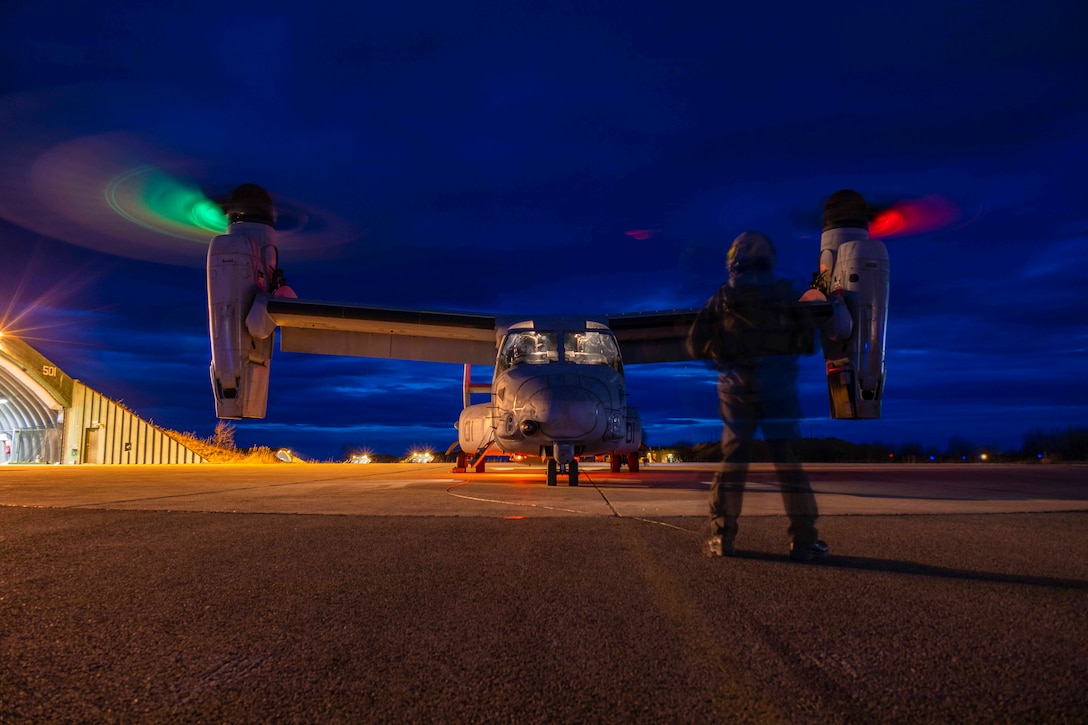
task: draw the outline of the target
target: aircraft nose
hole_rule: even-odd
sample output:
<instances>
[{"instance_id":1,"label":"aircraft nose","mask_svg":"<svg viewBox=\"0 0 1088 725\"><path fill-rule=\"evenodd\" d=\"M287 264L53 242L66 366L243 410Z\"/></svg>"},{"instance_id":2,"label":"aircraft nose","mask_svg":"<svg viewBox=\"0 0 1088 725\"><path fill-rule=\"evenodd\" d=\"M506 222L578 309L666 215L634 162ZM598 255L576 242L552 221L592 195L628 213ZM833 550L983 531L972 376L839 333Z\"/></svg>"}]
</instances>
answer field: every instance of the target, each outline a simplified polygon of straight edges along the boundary
<instances>
[{"instance_id":1,"label":"aircraft nose","mask_svg":"<svg viewBox=\"0 0 1088 725\"><path fill-rule=\"evenodd\" d=\"M546 437L553 440L574 439L592 433L597 426L600 419L600 400L590 392L580 388L566 387L556 387L540 390L529 399L529 409L533 411L532 418L540 425L540 432Z\"/></svg>"}]
</instances>

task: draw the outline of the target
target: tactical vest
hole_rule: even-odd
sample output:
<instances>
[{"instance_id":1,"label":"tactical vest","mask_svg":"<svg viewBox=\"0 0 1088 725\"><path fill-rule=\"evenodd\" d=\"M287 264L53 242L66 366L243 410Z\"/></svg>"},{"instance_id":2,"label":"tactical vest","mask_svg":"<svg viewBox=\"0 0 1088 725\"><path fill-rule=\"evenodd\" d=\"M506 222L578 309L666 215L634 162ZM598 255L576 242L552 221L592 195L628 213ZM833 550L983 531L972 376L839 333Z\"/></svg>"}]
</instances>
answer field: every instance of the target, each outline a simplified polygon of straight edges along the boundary
<instances>
[{"instance_id":1,"label":"tactical vest","mask_svg":"<svg viewBox=\"0 0 1088 725\"><path fill-rule=\"evenodd\" d=\"M812 354L814 345L813 324L805 310L796 302L792 285L784 280L768 285L724 285L699 313L689 336L689 348L695 358L712 359L720 366L747 362L766 356Z\"/></svg>"}]
</instances>

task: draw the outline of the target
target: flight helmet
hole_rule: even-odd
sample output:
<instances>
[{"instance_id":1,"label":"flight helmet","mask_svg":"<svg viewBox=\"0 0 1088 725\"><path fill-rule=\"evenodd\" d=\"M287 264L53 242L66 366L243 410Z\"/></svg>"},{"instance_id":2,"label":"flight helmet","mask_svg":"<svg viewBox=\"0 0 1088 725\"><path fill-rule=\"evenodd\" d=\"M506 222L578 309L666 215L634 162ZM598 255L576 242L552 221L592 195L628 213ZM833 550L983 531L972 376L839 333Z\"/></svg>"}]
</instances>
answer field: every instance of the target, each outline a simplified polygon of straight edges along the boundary
<instances>
[{"instance_id":1,"label":"flight helmet","mask_svg":"<svg viewBox=\"0 0 1088 725\"><path fill-rule=\"evenodd\" d=\"M761 233L752 231L746 231L737 237L730 248L727 257L727 268L732 276L742 275L746 273L765 272L772 272L776 259L776 250L770 239Z\"/></svg>"}]
</instances>

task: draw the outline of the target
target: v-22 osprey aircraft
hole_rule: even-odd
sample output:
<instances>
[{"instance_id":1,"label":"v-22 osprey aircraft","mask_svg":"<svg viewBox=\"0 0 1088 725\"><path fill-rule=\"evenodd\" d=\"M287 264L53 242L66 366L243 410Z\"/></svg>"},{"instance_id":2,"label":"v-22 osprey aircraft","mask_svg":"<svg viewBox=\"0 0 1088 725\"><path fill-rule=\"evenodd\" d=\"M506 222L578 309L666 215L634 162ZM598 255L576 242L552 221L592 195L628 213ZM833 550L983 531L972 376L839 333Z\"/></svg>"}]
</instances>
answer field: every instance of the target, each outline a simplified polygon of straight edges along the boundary
<instances>
[{"instance_id":1,"label":"v-22 osprey aircraft","mask_svg":"<svg viewBox=\"0 0 1088 725\"><path fill-rule=\"evenodd\" d=\"M556 486L559 474L566 474L570 486L578 486L578 456L609 454L615 473L625 458L630 471L637 472L643 426L637 409L629 404L623 365L690 360L685 341L698 309L599 316L508 317L445 311L410 310L302 300L285 283L275 243L275 212L271 196L259 186L248 184L236 188L225 205L229 229L211 241L207 261L208 312L212 348L211 381L219 419L264 418L266 410L274 332L279 327L283 351L455 363L462 364L464 408L458 419L459 469L482 471L489 452L538 456L547 462L547 485ZM879 417L884 377L884 343L889 283L888 254L883 242L869 239L864 203L856 192L839 192L827 201L816 284L799 302L808 317L821 325L832 417L858 419ZM481 383L472 380L472 365L495 365L491 382ZM487 394L487 402L472 404L473 394Z\"/></svg>"}]
</instances>

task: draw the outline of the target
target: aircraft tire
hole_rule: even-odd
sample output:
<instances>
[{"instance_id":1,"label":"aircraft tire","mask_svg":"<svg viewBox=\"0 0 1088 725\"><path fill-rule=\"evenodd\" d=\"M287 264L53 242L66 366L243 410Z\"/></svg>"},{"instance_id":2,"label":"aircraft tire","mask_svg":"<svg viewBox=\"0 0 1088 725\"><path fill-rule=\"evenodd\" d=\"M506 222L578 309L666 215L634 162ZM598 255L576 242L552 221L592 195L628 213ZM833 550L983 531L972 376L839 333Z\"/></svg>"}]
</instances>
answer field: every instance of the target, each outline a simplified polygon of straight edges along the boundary
<instances>
[{"instance_id":1,"label":"aircraft tire","mask_svg":"<svg viewBox=\"0 0 1088 725\"><path fill-rule=\"evenodd\" d=\"M579 485L579 474L578 461L573 459L569 465L569 476L568 480L569 486L575 487Z\"/></svg>"},{"instance_id":2,"label":"aircraft tire","mask_svg":"<svg viewBox=\"0 0 1088 725\"><path fill-rule=\"evenodd\" d=\"M557 486L557 472L558 466L557 461L553 458L549 458L547 461L547 486Z\"/></svg>"}]
</instances>

